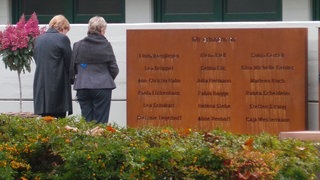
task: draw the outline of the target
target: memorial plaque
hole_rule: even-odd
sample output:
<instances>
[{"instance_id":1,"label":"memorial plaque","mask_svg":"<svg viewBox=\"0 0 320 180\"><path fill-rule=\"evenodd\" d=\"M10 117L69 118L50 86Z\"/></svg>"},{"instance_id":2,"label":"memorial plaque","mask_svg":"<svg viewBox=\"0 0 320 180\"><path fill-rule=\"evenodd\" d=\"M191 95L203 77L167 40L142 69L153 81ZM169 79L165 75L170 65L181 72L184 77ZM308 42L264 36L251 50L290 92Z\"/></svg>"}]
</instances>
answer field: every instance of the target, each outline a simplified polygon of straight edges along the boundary
<instances>
[{"instance_id":1,"label":"memorial plaque","mask_svg":"<svg viewBox=\"0 0 320 180\"><path fill-rule=\"evenodd\" d=\"M127 30L127 127L156 126L170 126L176 128L194 128L204 130L210 130L218 128L235 133L244 133L255 134L263 132L277 134L282 131L305 130L306 126L307 46L307 28L267 28L263 29L193 29Z\"/></svg>"}]
</instances>

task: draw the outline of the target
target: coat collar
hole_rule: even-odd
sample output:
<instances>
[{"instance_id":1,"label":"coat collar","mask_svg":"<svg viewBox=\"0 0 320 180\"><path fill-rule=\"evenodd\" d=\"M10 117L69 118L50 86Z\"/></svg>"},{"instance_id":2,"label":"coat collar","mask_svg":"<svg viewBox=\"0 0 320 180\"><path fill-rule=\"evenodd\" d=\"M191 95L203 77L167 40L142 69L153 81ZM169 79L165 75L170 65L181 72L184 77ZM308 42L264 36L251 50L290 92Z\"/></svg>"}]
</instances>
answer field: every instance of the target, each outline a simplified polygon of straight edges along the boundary
<instances>
[{"instance_id":1,"label":"coat collar","mask_svg":"<svg viewBox=\"0 0 320 180\"><path fill-rule=\"evenodd\" d=\"M106 37L100 34L92 33L88 33L86 38L83 39L92 39L105 41L106 39L107 41Z\"/></svg>"},{"instance_id":2,"label":"coat collar","mask_svg":"<svg viewBox=\"0 0 320 180\"><path fill-rule=\"evenodd\" d=\"M47 33L59 33L57 30L53 28L49 28L47 31Z\"/></svg>"}]
</instances>

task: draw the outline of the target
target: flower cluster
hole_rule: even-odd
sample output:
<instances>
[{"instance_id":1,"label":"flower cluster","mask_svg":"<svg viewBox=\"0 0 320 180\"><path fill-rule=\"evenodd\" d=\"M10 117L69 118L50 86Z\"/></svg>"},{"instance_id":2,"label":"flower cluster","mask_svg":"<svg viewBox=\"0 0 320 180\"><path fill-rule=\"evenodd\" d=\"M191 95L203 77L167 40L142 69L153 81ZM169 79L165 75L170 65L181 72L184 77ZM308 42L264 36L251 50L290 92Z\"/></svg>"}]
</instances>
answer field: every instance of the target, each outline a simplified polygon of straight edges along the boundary
<instances>
[{"instance_id":1,"label":"flower cluster","mask_svg":"<svg viewBox=\"0 0 320 180\"><path fill-rule=\"evenodd\" d=\"M33 42L37 36L44 32L45 28L39 28L36 13L33 13L27 22L24 15L22 15L19 21L16 25L8 25L4 31L0 31L0 55L2 55L5 66L10 68L10 70L15 70L19 72L27 70L30 73L30 64L32 59L33 53Z\"/></svg>"}]
</instances>

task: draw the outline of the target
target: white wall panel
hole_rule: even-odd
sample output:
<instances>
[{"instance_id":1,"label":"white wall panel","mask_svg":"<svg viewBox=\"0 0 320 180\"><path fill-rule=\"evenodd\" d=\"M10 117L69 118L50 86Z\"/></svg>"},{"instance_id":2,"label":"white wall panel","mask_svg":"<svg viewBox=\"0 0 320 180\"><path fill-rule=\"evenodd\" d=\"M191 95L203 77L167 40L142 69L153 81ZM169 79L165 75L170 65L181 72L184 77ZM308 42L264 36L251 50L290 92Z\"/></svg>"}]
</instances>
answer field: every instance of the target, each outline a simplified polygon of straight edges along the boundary
<instances>
[{"instance_id":1,"label":"white wall panel","mask_svg":"<svg viewBox=\"0 0 320 180\"><path fill-rule=\"evenodd\" d=\"M305 21L312 20L312 0L282 0L283 6L282 4L283 14L283 21Z\"/></svg>"},{"instance_id":2,"label":"white wall panel","mask_svg":"<svg viewBox=\"0 0 320 180\"><path fill-rule=\"evenodd\" d=\"M125 22L128 23L148 23L153 22L153 1L151 0L126 0L125 3L125 11L126 17Z\"/></svg>"}]
</instances>

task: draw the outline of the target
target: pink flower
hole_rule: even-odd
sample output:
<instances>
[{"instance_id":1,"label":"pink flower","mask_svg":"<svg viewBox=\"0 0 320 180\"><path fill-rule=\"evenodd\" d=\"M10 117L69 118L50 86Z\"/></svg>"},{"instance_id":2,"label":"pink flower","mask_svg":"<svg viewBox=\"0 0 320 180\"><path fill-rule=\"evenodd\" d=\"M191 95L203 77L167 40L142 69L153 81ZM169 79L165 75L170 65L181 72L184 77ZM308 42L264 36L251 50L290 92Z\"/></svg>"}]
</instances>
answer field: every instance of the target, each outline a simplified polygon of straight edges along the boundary
<instances>
[{"instance_id":1,"label":"pink flower","mask_svg":"<svg viewBox=\"0 0 320 180\"><path fill-rule=\"evenodd\" d=\"M2 48L2 42L1 44L3 37L3 33L4 32L0 31L0 51Z\"/></svg>"},{"instance_id":2,"label":"pink flower","mask_svg":"<svg viewBox=\"0 0 320 180\"><path fill-rule=\"evenodd\" d=\"M16 24L16 28L19 29L24 29L25 23L26 23L24 13L20 18L18 23Z\"/></svg>"},{"instance_id":3,"label":"pink flower","mask_svg":"<svg viewBox=\"0 0 320 180\"><path fill-rule=\"evenodd\" d=\"M30 61L32 60L33 52L33 43L35 38L40 34L45 32L44 28L39 29L36 13L33 13L27 22L24 17L26 16L22 15L16 25L7 25L4 31L0 31L0 55L2 55L2 60L4 61L6 68L8 67L12 70L16 70L24 72L26 70L30 72Z\"/></svg>"},{"instance_id":4,"label":"pink flower","mask_svg":"<svg viewBox=\"0 0 320 180\"><path fill-rule=\"evenodd\" d=\"M39 24L38 21L37 16L36 18L36 13L33 13L25 25L25 31L26 31L28 35L32 36L34 38L40 34L39 26L37 25Z\"/></svg>"},{"instance_id":5,"label":"pink flower","mask_svg":"<svg viewBox=\"0 0 320 180\"><path fill-rule=\"evenodd\" d=\"M44 32L43 27L40 31L38 24L38 20L36 14L34 12L26 23L25 17L26 16L22 15L19 21L16 25L16 26L12 25L8 25L5 30L1 32L0 45L0 51L7 50L17 51L15 50L20 49L28 48L29 44L29 40L33 42L33 39L39 35L39 34Z\"/></svg>"}]
</instances>

